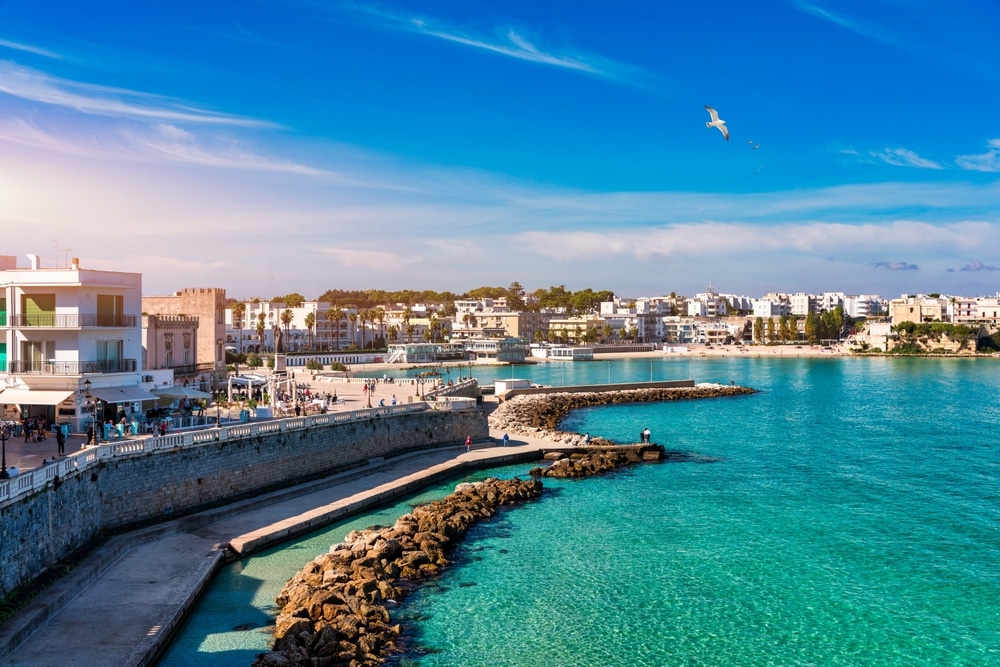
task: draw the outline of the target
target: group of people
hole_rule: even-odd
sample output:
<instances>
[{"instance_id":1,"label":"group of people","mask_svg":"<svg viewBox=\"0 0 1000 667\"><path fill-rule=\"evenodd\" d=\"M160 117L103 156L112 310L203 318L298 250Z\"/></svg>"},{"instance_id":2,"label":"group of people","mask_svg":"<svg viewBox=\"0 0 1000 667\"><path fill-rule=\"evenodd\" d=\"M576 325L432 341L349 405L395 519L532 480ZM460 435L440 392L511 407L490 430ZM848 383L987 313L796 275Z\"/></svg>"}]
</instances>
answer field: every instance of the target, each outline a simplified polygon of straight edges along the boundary
<instances>
[{"instance_id":1,"label":"group of people","mask_svg":"<svg viewBox=\"0 0 1000 667\"><path fill-rule=\"evenodd\" d=\"M640 433L640 442L644 444L650 444L650 431L648 427L643 429Z\"/></svg>"}]
</instances>

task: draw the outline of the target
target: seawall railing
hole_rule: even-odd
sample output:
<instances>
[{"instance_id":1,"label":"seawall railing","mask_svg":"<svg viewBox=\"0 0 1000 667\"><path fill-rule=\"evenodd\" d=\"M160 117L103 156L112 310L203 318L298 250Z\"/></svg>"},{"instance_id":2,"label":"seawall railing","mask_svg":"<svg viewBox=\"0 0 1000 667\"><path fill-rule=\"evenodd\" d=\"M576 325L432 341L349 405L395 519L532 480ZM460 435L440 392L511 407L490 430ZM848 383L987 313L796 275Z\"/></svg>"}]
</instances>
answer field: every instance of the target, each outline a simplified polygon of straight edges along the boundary
<instances>
[{"instance_id":1,"label":"seawall railing","mask_svg":"<svg viewBox=\"0 0 1000 667\"><path fill-rule=\"evenodd\" d=\"M142 436L132 439L106 443L90 446L39 468L21 473L9 479L0 480L0 505L5 505L42 489L48 484L83 472L99 463L119 457L131 456L166 450L198 446L205 443L241 439L258 435L300 430L337 423L432 410L428 402L419 402L283 419L235 424L163 435ZM459 406L448 406L453 410Z\"/></svg>"}]
</instances>

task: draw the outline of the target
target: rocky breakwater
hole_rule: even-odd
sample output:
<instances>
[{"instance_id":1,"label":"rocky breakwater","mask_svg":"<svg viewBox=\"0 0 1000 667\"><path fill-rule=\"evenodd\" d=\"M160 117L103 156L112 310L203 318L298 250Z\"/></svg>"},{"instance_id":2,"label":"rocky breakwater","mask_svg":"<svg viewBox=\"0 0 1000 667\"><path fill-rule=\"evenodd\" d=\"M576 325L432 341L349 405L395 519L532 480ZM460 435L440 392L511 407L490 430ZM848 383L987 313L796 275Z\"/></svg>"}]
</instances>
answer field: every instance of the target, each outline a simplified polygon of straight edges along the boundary
<instances>
[{"instance_id":1,"label":"rocky breakwater","mask_svg":"<svg viewBox=\"0 0 1000 667\"><path fill-rule=\"evenodd\" d=\"M519 395L501 403L489 416L490 427L506 432L580 446L584 445L584 436L577 433L561 431L557 428L573 409L601 405L627 403L701 399L752 394L755 390L747 387L710 384L700 384L694 387L680 388L656 388L573 393L567 392ZM591 444L599 444L607 441L595 438Z\"/></svg>"},{"instance_id":2,"label":"rocky breakwater","mask_svg":"<svg viewBox=\"0 0 1000 667\"><path fill-rule=\"evenodd\" d=\"M548 466L537 466L528 473L533 477L580 478L603 474L627 465L643 462L658 461L668 457L660 445L630 445L624 446L590 447L584 452L565 455L557 452L546 456L554 461Z\"/></svg>"},{"instance_id":3,"label":"rocky breakwater","mask_svg":"<svg viewBox=\"0 0 1000 667\"><path fill-rule=\"evenodd\" d=\"M259 655L253 667L305 666L316 667L348 665L355 667L378 665L395 650L401 627L392 624L387 606L403 598L418 581L436 574L449 563L446 554L461 539L472 525L494 515L501 506L523 502L541 496L542 484L536 478L528 481L490 479L483 482L459 485L454 493L443 499L414 509L412 513L400 517L392 527L379 530L354 531L327 553L313 560L287 583L277 598L281 610L275 625L275 643L272 651Z\"/></svg>"}]
</instances>

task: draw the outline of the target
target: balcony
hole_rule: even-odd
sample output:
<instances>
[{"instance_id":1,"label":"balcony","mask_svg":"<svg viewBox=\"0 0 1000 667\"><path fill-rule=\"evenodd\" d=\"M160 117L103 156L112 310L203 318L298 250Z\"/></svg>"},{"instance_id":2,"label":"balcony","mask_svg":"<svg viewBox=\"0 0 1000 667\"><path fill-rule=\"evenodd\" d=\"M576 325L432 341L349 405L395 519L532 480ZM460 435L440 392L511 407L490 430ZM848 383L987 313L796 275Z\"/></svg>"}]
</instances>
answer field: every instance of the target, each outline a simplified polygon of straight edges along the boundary
<instances>
[{"instance_id":1,"label":"balcony","mask_svg":"<svg viewBox=\"0 0 1000 667\"><path fill-rule=\"evenodd\" d=\"M9 314L7 318L7 324L0 324L0 326L9 326L17 328L63 328L76 329L88 327L107 328L134 328L137 323L137 315L64 314L45 313L26 314Z\"/></svg>"},{"instance_id":2,"label":"balcony","mask_svg":"<svg viewBox=\"0 0 1000 667\"><path fill-rule=\"evenodd\" d=\"M87 374L135 372L138 366L137 359L121 359L119 360L95 361L11 361L7 363L7 373L15 375L25 374L44 375L59 375L76 376Z\"/></svg>"}]
</instances>

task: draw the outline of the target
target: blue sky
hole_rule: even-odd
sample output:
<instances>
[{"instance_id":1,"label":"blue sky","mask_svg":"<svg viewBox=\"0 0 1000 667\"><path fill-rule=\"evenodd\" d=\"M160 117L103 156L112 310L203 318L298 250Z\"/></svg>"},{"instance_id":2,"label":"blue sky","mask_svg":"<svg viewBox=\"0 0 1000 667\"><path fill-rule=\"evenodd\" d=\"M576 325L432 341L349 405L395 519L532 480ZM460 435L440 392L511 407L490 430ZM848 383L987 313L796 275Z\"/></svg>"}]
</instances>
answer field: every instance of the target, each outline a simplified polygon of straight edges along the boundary
<instances>
[{"instance_id":1,"label":"blue sky","mask_svg":"<svg viewBox=\"0 0 1000 667\"><path fill-rule=\"evenodd\" d=\"M38 253L47 267L77 256L85 267L143 272L146 293L167 293L187 286L222 286L235 297L360 288L463 290L482 285L610 289L625 297L700 292L711 282L717 290L756 296L770 291L995 294L1000 286L1000 6L992 0L900 0L759 0L755 2L324 2L309 0L218 2L64 2L0 0L0 254ZM705 104L716 108L730 130L730 142L709 126Z\"/></svg>"}]
</instances>

